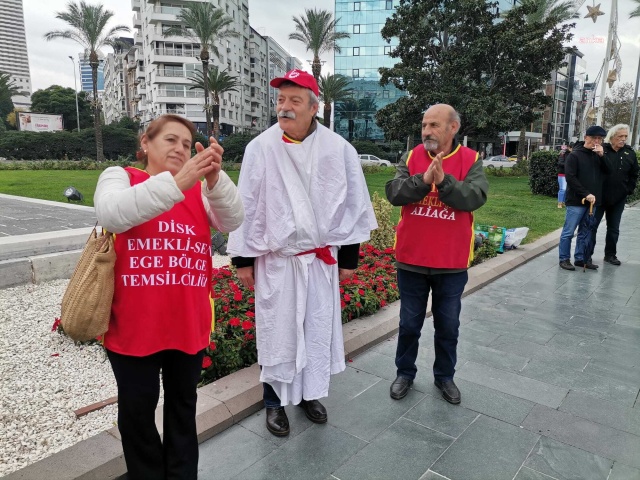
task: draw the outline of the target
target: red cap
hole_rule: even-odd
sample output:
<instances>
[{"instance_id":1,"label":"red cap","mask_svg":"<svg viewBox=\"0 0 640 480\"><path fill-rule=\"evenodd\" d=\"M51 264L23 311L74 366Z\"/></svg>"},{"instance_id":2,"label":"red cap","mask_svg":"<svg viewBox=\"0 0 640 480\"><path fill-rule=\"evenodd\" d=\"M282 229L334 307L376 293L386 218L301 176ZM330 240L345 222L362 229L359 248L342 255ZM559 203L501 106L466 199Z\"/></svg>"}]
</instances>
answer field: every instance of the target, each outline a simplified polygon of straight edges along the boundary
<instances>
[{"instance_id":1,"label":"red cap","mask_svg":"<svg viewBox=\"0 0 640 480\"><path fill-rule=\"evenodd\" d=\"M310 89L317 96L319 96L319 90L318 85L314 77L310 74L304 71L297 69L293 69L285 74L284 77L278 77L271 80L270 85L275 88L279 88L282 83L286 81L292 82L302 87Z\"/></svg>"}]
</instances>

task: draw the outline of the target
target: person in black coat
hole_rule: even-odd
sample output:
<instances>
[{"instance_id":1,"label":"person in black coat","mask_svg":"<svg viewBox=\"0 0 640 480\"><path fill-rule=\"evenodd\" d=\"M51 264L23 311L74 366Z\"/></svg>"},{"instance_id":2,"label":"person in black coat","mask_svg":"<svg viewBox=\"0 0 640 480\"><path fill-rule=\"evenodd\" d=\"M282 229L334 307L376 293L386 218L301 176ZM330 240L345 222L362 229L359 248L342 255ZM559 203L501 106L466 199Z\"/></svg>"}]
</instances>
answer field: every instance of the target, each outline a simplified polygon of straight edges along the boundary
<instances>
[{"instance_id":1,"label":"person in black coat","mask_svg":"<svg viewBox=\"0 0 640 480\"><path fill-rule=\"evenodd\" d=\"M571 142L559 155L557 167L558 167L558 182L559 186L558 195L558 208L564 208L565 206L566 181L565 174L565 163L566 157L572 150L574 146L574 142Z\"/></svg>"},{"instance_id":2,"label":"person in black coat","mask_svg":"<svg viewBox=\"0 0 640 480\"><path fill-rule=\"evenodd\" d=\"M611 168L611 173L604 177L602 205L595 213L596 221L596 229L605 215L607 228L605 240L604 261L613 265L620 266L621 262L617 257L617 244L621 219L626 202L627 196L633 193L636 187L640 168L634 150L626 143L629 133L629 125L619 124L609 129L604 145L604 153ZM595 230L594 232L593 244L595 247Z\"/></svg>"},{"instance_id":3,"label":"person in black coat","mask_svg":"<svg viewBox=\"0 0 640 480\"><path fill-rule=\"evenodd\" d=\"M560 238L559 249L559 266L566 270L576 270L570 261L571 253L571 244L576 228L578 232L574 254L575 265L593 270L599 267L591 262L591 251L586 251L587 241L592 238L592 230L588 221L589 202L597 209L602 200L602 186L604 174L611 172L605 157L602 142L607 132L601 126L592 126L587 129L584 142L577 142L565 161L565 175L567 183L567 190L565 196L566 211L565 222Z\"/></svg>"}]
</instances>

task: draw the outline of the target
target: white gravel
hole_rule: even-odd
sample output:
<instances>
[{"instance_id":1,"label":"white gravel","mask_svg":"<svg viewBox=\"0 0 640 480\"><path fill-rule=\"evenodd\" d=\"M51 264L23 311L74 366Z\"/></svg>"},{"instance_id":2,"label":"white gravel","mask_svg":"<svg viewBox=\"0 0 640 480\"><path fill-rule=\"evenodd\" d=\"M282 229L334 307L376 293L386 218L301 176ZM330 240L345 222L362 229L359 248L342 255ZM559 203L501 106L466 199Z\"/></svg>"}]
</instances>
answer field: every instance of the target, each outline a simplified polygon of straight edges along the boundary
<instances>
[{"instance_id":1,"label":"white gravel","mask_svg":"<svg viewBox=\"0 0 640 480\"><path fill-rule=\"evenodd\" d=\"M112 405L77 419L73 411L117 395L116 383L102 346L77 346L70 339L50 330L54 321L60 314L60 303L68 280L57 280L37 285L31 284L0 290L0 477L26 466L116 425L117 405ZM214 256L214 266L228 265L228 257Z\"/></svg>"}]
</instances>

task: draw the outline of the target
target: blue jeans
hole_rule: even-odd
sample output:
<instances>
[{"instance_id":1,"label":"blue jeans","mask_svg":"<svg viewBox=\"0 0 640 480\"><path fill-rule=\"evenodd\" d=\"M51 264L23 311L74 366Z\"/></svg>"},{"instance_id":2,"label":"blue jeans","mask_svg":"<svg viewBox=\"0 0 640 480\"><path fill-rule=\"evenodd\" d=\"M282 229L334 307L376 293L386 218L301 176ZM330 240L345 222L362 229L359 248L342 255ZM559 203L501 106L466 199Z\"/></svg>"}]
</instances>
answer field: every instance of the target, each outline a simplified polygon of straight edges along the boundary
<instances>
[{"instance_id":1,"label":"blue jeans","mask_svg":"<svg viewBox=\"0 0 640 480\"><path fill-rule=\"evenodd\" d=\"M566 188L567 184L565 176L563 174L562 176L558 175L558 182L559 186L558 197L558 203L563 203L565 200L565 196Z\"/></svg>"},{"instance_id":2,"label":"blue jeans","mask_svg":"<svg viewBox=\"0 0 640 480\"><path fill-rule=\"evenodd\" d=\"M592 233L588 223L588 207L584 206L566 206L566 213L565 222L561 233L559 245L559 261L570 260L571 256L571 244L576 228L578 228L574 257L575 261L590 261L592 253L588 251L585 259L585 242ZM597 214L599 207L594 210L594 215Z\"/></svg>"},{"instance_id":3,"label":"blue jeans","mask_svg":"<svg viewBox=\"0 0 640 480\"><path fill-rule=\"evenodd\" d=\"M271 385L267 383L263 383L263 398L264 404L266 408L280 407L281 405L280 399Z\"/></svg>"},{"instance_id":4,"label":"blue jeans","mask_svg":"<svg viewBox=\"0 0 640 480\"><path fill-rule=\"evenodd\" d=\"M617 253L617 243L619 236L619 229L622 216L626 202L626 197L625 197L615 204L605 207L598 207L594 213L596 222L596 226L593 233L593 245L595 248L597 229L603 217L606 213L606 232L604 254L605 257L615 256Z\"/></svg>"},{"instance_id":5,"label":"blue jeans","mask_svg":"<svg viewBox=\"0 0 640 480\"><path fill-rule=\"evenodd\" d=\"M467 272L427 275L398 268L397 276L401 302L399 332L395 363L397 368L397 375L411 379L415 378L417 371L415 362L418 354L419 340L425 318L429 293L432 292L432 310L435 333L434 337L435 357L433 372L435 379L441 381L453 379L457 357L456 352L460 322L459 317L461 310L461 297L468 279Z\"/></svg>"}]
</instances>

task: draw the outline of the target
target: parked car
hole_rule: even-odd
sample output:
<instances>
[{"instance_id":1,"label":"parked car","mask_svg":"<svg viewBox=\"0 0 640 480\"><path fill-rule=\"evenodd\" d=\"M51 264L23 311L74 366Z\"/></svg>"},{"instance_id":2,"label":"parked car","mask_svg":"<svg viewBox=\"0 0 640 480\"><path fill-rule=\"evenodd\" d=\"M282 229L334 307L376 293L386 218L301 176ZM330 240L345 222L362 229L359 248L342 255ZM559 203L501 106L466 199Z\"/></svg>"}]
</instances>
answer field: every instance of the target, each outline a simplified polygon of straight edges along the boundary
<instances>
[{"instance_id":1,"label":"parked car","mask_svg":"<svg viewBox=\"0 0 640 480\"><path fill-rule=\"evenodd\" d=\"M387 160L381 159L375 155L365 154L359 154L358 156L363 166L374 166L389 167L391 166L391 162Z\"/></svg>"},{"instance_id":2,"label":"parked car","mask_svg":"<svg viewBox=\"0 0 640 480\"><path fill-rule=\"evenodd\" d=\"M504 155L496 155L483 160L483 167L492 168L500 167L507 168L511 168L518 163L510 161L508 157Z\"/></svg>"}]
</instances>

